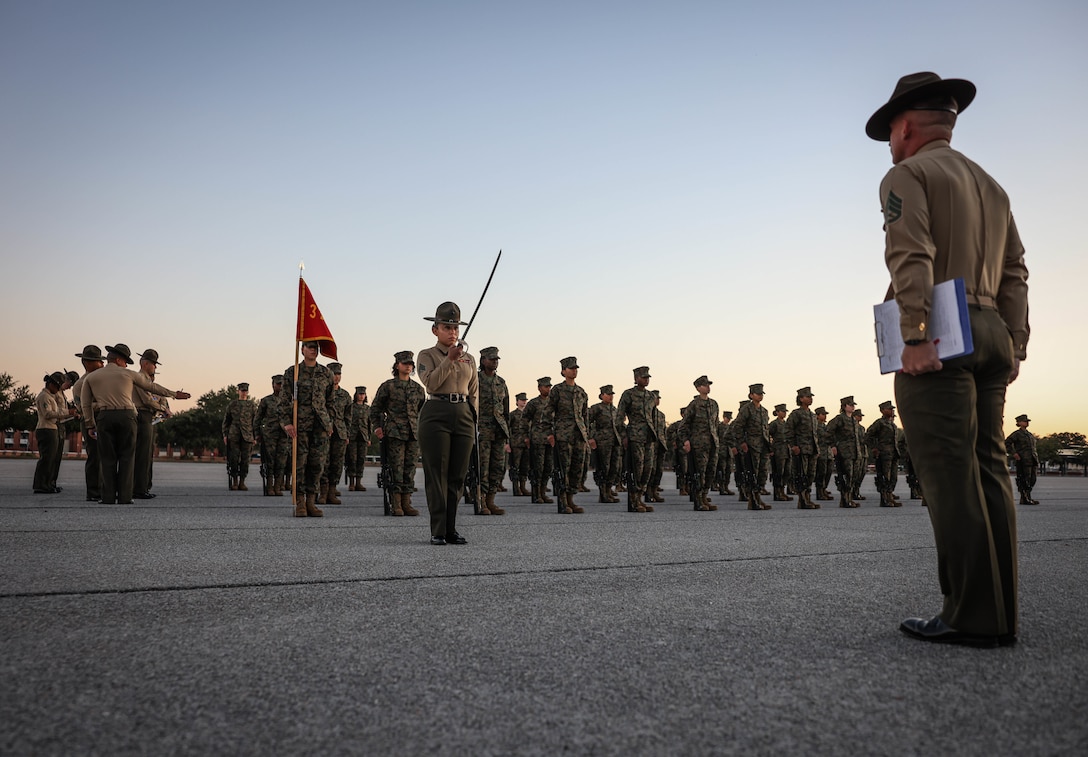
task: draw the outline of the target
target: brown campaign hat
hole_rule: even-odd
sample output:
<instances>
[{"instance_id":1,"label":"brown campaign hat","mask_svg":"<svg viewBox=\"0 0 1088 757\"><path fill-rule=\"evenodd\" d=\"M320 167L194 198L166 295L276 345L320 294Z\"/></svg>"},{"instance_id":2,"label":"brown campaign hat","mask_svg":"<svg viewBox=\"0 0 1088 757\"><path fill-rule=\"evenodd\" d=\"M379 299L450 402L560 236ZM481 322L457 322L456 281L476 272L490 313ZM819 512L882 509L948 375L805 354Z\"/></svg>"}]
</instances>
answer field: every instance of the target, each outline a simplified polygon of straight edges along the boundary
<instances>
[{"instance_id":1,"label":"brown campaign hat","mask_svg":"<svg viewBox=\"0 0 1088 757\"><path fill-rule=\"evenodd\" d=\"M146 349L143 353L138 353L140 357L156 365L160 365L158 358L159 358L159 353L153 349Z\"/></svg>"},{"instance_id":2,"label":"brown campaign hat","mask_svg":"<svg viewBox=\"0 0 1088 757\"><path fill-rule=\"evenodd\" d=\"M414 352L405 350L395 353L394 357L397 363L402 363L415 365L414 356Z\"/></svg>"},{"instance_id":3,"label":"brown campaign hat","mask_svg":"<svg viewBox=\"0 0 1088 757\"><path fill-rule=\"evenodd\" d=\"M56 384L59 388L65 381L65 377L63 373L57 371L45 376L43 381Z\"/></svg>"},{"instance_id":4,"label":"brown campaign hat","mask_svg":"<svg viewBox=\"0 0 1088 757\"><path fill-rule=\"evenodd\" d=\"M969 81L961 79L943 79L933 72L920 72L901 77L898 82L889 100L872 115L866 125L866 134L873 140L886 142L890 140L891 122L895 116L923 101L945 96L952 97L957 105L953 113L963 112L975 98L976 86Z\"/></svg>"},{"instance_id":5,"label":"brown campaign hat","mask_svg":"<svg viewBox=\"0 0 1088 757\"><path fill-rule=\"evenodd\" d=\"M122 343L118 343L113 346L106 345L105 349L108 355L113 354L124 358L127 364L132 365L134 362L131 357L132 353L130 348L126 345Z\"/></svg>"},{"instance_id":6,"label":"brown campaign hat","mask_svg":"<svg viewBox=\"0 0 1088 757\"><path fill-rule=\"evenodd\" d=\"M696 388L702 385L711 385L713 382L705 375L703 375L694 380L693 384Z\"/></svg>"},{"instance_id":7,"label":"brown campaign hat","mask_svg":"<svg viewBox=\"0 0 1088 757\"><path fill-rule=\"evenodd\" d=\"M78 353L73 356L86 360L99 361L103 360L103 352L97 345L86 345L81 353Z\"/></svg>"},{"instance_id":8,"label":"brown campaign hat","mask_svg":"<svg viewBox=\"0 0 1088 757\"><path fill-rule=\"evenodd\" d=\"M454 325L469 325L461 320L461 312L459 307L456 303L450 302L444 302L438 306L434 317L425 317L424 320L432 321L436 323L442 323Z\"/></svg>"}]
</instances>

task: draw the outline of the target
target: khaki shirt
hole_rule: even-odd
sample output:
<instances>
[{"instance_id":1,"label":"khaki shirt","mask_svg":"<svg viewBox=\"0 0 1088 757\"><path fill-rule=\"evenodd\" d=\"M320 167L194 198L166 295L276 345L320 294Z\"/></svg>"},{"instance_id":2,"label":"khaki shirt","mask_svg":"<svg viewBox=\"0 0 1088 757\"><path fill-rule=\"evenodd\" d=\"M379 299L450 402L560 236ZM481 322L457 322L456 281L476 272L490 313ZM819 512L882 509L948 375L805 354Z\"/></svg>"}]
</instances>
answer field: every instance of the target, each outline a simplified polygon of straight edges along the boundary
<instances>
[{"instance_id":1,"label":"khaki shirt","mask_svg":"<svg viewBox=\"0 0 1088 757\"><path fill-rule=\"evenodd\" d=\"M81 398L81 408L94 408L95 412L103 410L136 410L133 400L133 386L138 386L146 391L161 395L175 396L176 392L151 381L141 372L123 368L115 363L108 363L104 367L82 377ZM84 421L87 428L95 428L94 414L85 413Z\"/></svg>"},{"instance_id":2,"label":"khaki shirt","mask_svg":"<svg viewBox=\"0 0 1088 757\"><path fill-rule=\"evenodd\" d=\"M36 429L58 429L58 422L68 418L67 405L63 400L60 393L54 394L43 388L35 400L35 405L37 413L37 420Z\"/></svg>"},{"instance_id":3,"label":"khaki shirt","mask_svg":"<svg viewBox=\"0 0 1088 757\"><path fill-rule=\"evenodd\" d=\"M134 385L132 391L132 396L133 402L137 410L147 410L154 413L166 410L166 401L165 399L138 386ZM152 382L154 377L148 377ZM146 373L142 374L147 377Z\"/></svg>"},{"instance_id":4,"label":"khaki shirt","mask_svg":"<svg viewBox=\"0 0 1088 757\"><path fill-rule=\"evenodd\" d=\"M474 359L467 351L455 364L448 359L448 349L439 345L420 351L417 358L417 369L420 380L429 394L463 394L467 396L478 418L479 400L478 375Z\"/></svg>"},{"instance_id":5,"label":"khaki shirt","mask_svg":"<svg viewBox=\"0 0 1088 757\"><path fill-rule=\"evenodd\" d=\"M933 284L963 277L969 303L996 307L1011 332L1016 356L1024 360L1029 335L1027 285L1028 272L1023 258L1024 252L1011 211L1009 199L1003 189L975 163L951 148L947 140L935 140L923 146L917 153L891 168L879 187L886 235L885 259L892 281L885 300L895 298L901 311L901 331L904 339L928 339Z\"/></svg>"}]
</instances>

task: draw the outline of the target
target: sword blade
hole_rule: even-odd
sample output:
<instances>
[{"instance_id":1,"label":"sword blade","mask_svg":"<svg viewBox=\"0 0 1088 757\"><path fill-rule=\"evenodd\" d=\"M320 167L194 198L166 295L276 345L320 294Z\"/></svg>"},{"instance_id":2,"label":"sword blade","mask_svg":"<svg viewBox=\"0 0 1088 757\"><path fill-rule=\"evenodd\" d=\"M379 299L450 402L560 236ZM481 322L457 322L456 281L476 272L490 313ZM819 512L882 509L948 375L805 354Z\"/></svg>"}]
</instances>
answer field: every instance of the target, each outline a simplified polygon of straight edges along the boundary
<instances>
[{"instance_id":1,"label":"sword blade","mask_svg":"<svg viewBox=\"0 0 1088 757\"><path fill-rule=\"evenodd\" d=\"M492 268L486 284L482 293L465 330L461 337L462 342L469 332L490 285L502 254L502 250L500 249Z\"/></svg>"}]
</instances>

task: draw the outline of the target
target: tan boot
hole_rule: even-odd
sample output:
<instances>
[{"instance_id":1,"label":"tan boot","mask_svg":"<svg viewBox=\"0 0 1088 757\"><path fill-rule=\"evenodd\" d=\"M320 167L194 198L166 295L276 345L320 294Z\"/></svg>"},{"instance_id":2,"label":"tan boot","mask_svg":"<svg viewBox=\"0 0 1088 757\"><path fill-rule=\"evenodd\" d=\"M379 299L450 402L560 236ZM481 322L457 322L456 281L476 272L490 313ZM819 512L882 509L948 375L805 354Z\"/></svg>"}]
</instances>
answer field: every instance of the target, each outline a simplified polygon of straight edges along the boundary
<instances>
[{"instance_id":1,"label":"tan boot","mask_svg":"<svg viewBox=\"0 0 1088 757\"><path fill-rule=\"evenodd\" d=\"M569 492L566 495L566 502L567 506L573 513L577 514L584 513L584 508L574 503L573 493Z\"/></svg>"},{"instance_id":2,"label":"tan boot","mask_svg":"<svg viewBox=\"0 0 1088 757\"><path fill-rule=\"evenodd\" d=\"M489 494L484 492L480 489L477 489L481 498L478 503L474 508L476 515L484 516L491 515L490 509L488 506L488 500Z\"/></svg>"},{"instance_id":3,"label":"tan boot","mask_svg":"<svg viewBox=\"0 0 1088 757\"><path fill-rule=\"evenodd\" d=\"M611 502L610 496L606 493L607 489L603 486L598 487L599 493L598 503L607 503Z\"/></svg>"},{"instance_id":4,"label":"tan boot","mask_svg":"<svg viewBox=\"0 0 1088 757\"><path fill-rule=\"evenodd\" d=\"M418 516L420 512L411 505L411 493L404 493L402 496L402 501L401 503L403 512L405 516Z\"/></svg>"},{"instance_id":5,"label":"tan boot","mask_svg":"<svg viewBox=\"0 0 1088 757\"><path fill-rule=\"evenodd\" d=\"M339 505L343 503L339 497L340 494L336 487L330 483L326 491L326 495L325 504L334 505Z\"/></svg>"},{"instance_id":6,"label":"tan boot","mask_svg":"<svg viewBox=\"0 0 1088 757\"><path fill-rule=\"evenodd\" d=\"M640 489L639 496L639 504L643 507L645 512L653 512L655 508L651 505L646 503L646 501L644 498L644 494ZM656 493L655 494L651 501L658 501Z\"/></svg>"},{"instance_id":7,"label":"tan boot","mask_svg":"<svg viewBox=\"0 0 1088 757\"><path fill-rule=\"evenodd\" d=\"M307 517L306 500L306 494L303 492L297 492L294 507L294 517Z\"/></svg>"},{"instance_id":8,"label":"tan boot","mask_svg":"<svg viewBox=\"0 0 1088 757\"><path fill-rule=\"evenodd\" d=\"M239 477L238 482L237 489L241 491L248 491L248 487L245 484L245 477Z\"/></svg>"},{"instance_id":9,"label":"tan boot","mask_svg":"<svg viewBox=\"0 0 1088 757\"><path fill-rule=\"evenodd\" d=\"M518 484L518 489L520 493L520 496L531 496L531 492L526 488L527 478L520 478Z\"/></svg>"},{"instance_id":10,"label":"tan boot","mask_svg":"<svg viewBox=\"0 0 1088 757\"><path fill-rule=\"evenodd\" d=\"M403 493L395 492L390 495L390 516L404 516L403 504L403 500L405 496Z\"/></svg>"},{"instance_id":11,"label":"tan boot","mask_svg":"<svg viewBox=\"0 0 1088 757\"><path fill-rule=\"evenodd\" d=\"M233 476L229 476L229 481L228 488L231 492L237 490L237 478Z\"/></svg>"},{"instance_id":12,"label":"tan boot","mask_svg":"<svg viewBox=\"0 0 1088 757\"><path fill-rule=\"evenodd\" d=\"M316 506L317 495L314 493L308 493L306 496L306 502L305 507L307 516L314 517L322 517L324 512Z\"/></svg>"},{"instance_id":13,"label":"tan boot","mask_svg":"<svg viewBox=\"0 0 1088 757\"><path fill-rule=\"evenodd\" d=\"M570 492L563 492L557 495L558 502L557 507L557 512L560 514L572 514L573 510L569 504L571 496L572 496Z\"/></svg>"},{"instance_id":14,"label":"tan boot","mask_svg":"<svg viewBox=\"0 0 1088 757\"><path fill-rule=\"evenodd\" d=\"M334 497L338 499L341 495L341 493L338 489L338 482L330 482L330 486L329 491L330 498ZM339 502L335 502L335 504L342 504Z\"/></svg>"},{"instance_id":15,"label":"tan boot","mask_svg":"<svg viewBox=\"0 0 1088 757\"><path fill-rule=\"evenodd\" d=\"M317 504L325 504L328 489L327 488L327 484L319 484L317 493L316 491L315 502Z\"/></svg>"},{"instance_id":16,"label":"tan boot","mask_svg":"<svg viewBox=\"0 0 1088 757\"><path fill-rule=\"evenodd\" d=\"M606 487L606 491L608 498L608 502L613 503L618 503L620 500L617 491L611 487Z\"/></svg>"},{"instance_id":17,"label":"tan boot","mask_svg":"<svg viewBox=\"0 0 1088 757\"><path fill-rule=\"evenodd\" d=\"M715 505L710 502L708 491L704 491L702 495L702 500L707 510L711 511L715 511L719 508Z\"/></svg>"},{"instance_id":18,"label":"tan boot","mask_svg":"<svg viewBox=\"0 0 1088 757\"><path fill-rule=\"evenodd\" d=\"M492 514L493 515L504 515L506 512L506 510L496 505L494 501L495 494L493 493L489 496L488 503L488 507Z\"/></svg>"},{"instance_id":19,"label":"tan boot","mask_svg":"<svg viewBox=\"0 0 1088 757\"><path fill-rule=\"evenodd\" d=\"M548 495L548 490L546 484L542 484L540 487L540 492L541 502L547 504L551 504L555 501L550 497Z\"/></svg>"},{"instance_id":20,"label":"tan boot","mask_svg":"<svg viewBox=\"0 0 1088 757\"><path fill-rule=\"evenodd\" d=\"M617 493L626 493L627 489L622 482L617 484L615 489Z\"/></svg>"},{"instance_id":21,"label":"tan boot","mask_svg":"<svg viewBox=\"0 0 1088 757\"><path fill-rule=\"evenodd\" d=\"M271 496L282 496L283 490L283 482L282 475L274 478L271 489Z\"/></svg>"}]
</instances>

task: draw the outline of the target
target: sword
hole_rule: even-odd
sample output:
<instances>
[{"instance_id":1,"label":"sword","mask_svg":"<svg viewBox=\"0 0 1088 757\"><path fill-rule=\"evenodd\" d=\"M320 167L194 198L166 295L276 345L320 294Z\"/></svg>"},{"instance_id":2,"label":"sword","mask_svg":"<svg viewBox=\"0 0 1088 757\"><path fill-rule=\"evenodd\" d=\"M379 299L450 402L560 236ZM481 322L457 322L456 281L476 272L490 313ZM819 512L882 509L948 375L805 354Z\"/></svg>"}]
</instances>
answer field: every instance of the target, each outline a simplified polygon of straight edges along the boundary
<instances>
[{"instance_id":1,"label":"sword","mask_svg":"<svg viewBox=\"0 0 1088 757\"><path fill-rule=\"evenodd\" d=\"M464 340L467 336L490 285L502 254L502 250L500 249L493 266L482 294L475 308L463 334L458 343L462 347L467 348L468 344Z\"/></svg>"}]
</instances>

